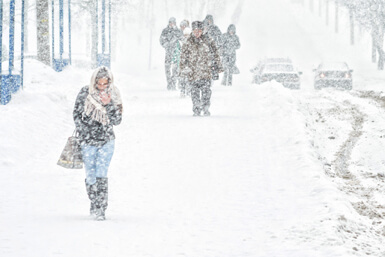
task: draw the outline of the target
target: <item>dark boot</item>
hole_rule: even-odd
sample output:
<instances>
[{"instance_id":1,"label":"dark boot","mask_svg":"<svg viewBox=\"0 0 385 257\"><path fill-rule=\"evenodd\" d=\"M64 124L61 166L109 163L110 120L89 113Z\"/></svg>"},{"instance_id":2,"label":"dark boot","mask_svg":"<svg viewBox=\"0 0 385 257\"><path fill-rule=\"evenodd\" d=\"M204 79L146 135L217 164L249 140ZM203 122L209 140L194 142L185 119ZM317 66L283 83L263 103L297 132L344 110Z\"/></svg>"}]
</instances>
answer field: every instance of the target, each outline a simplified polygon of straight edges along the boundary
<instances>
[{"instance_id":1,"label":"dark boot","mask_svg":"<svg viewBox=\"0 0 385 257\"><path fill-rule=\"evenodd\" d=\"M96 215L96 207L97 189L97 183L93 184L94 185L89 185L86 183L85 183L88 196L91 202L90 209L90 214L91 216Z\"/></svg>"},{"instance_id":2,"label":"dark boot","mask_svg":"<svg viewBox=\"0 0 385 257\"><path fill-rule=\"evenodd\" d=\"M99 220L105 220L105 212L107 208L108 204L108 178L97 178L97 188L96 207L96 219Z\"/></svg>"},{"instance_id":3,"label":"dark boot","mask_svg":"<svg viewBox=\"0 0 385 257\"><path fill-rule=\"evenodd\" d=\"M205 106L203 109L204 113L204 116L210 116L211 115L209 111L209 106Z\"/></svg>"}]
</instances>

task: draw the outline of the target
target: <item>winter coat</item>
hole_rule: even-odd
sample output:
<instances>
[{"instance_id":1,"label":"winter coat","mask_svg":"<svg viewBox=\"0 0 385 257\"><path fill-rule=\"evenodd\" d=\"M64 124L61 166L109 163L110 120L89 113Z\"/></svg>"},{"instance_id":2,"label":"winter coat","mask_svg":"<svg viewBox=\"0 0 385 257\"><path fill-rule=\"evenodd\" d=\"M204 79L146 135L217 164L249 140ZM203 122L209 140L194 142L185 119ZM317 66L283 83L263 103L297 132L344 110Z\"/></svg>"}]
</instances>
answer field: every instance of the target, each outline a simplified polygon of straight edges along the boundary
<instances>
[{"instance_id":1,"label":"winter coat","mask_svg":"<svg viewBox=\"0 0 385 257\"><path fill-rule=\"evenodd\" d=\"M222 42L221 38L222 34L220 30L217 25L211 24L213 25L210 25L206 34L213 40L214 40L215 44L216 44L217 48L220 48L222 44Z\"/></svg>"},{"instance_id":2,"label":"winter coat","mask_svg":"<svg viewBox=\"0 0 385 257\"><path fill-rule=\"evenodd\" d=\"M166 50L166 54L168 54L172 56L174 53L174 51L177 46L178 40L180 40L183 38L183 34L181 30L177 28L173 28L169 26L164 29L163 30L160 37L160 43L165 50Z\"/></svg>"},{"instance_id":3,"label":"winter coat","mask_svg":"<svg viewBox=\"0 0 385 257\"><path fill-rule=\"evenodd\" d=\"M179 68L180 57L181 51L181 45L179 41L178 41L176 45L172 59L172 63L176 63Z\"/></svg>"},{"instance_id":4,"label":"winter coat","mask_svg":"<svg viewBox=\"0 0 385 257\"><path fill-rule=\"evenodd\" d=\"M208 43L210 50L210 55L209 55L212 65L211 67L212 79L215 80L219 79L219 73L223 72L224 71L222 63L220 59L219 53L219 49L216 43L206 34L201 37Z\"/></svg>"},{"instance_id":5,"label":"winter coat","mask_svg":"<svg viewBox=\"0 0 385 257\"><path fill-rule=\"evenodd\" d=\"M234 25L230 25L228 28L227 33L224 33L222 37L222 44L221 53L223 64L226 67L232 66L235 64L236 58L236 50L240 48L240 44L239 37L234 33L236 33L236 29ZM230 32L234 32L231 35Z\"/></svg>"},{"instance_id":6,"label":"winter coat","mask_svg":"<svg viewBox=\"0 0 385 257\"><path fill-rule=\"evenodd\" d=\"M84 86L80 91L77 97L73 113L73 116L77 132L79 133L79 137L81 144L85 144L95 146L101 146L105 144L110 141L115 139L115 135L113 129L113 125L120 125L122 118L122 114L120 110L113 104L113 100L111 98L111 102L105 106L110 123L106 125L92 119L91 116L87 116L85 113L85 101L89 93L89 86Z\"/></svg>"},{"instance_id":7,"label":"winter coat","mask_svg":"<svg viewBox=\"0 0 385 257\"><path fill-rule=\"evenodd\" d=\"M188 81L195 81L203 79L210 80L212 79L212 71L215 70L218 72L222 72L223 70L220 60L219 54L216 45L214 41L207 37L201 36L200 38L196 38L192 33L183 46L182 51L180 65L180 73L188 75Z\"/></svg>"}]
</instances>

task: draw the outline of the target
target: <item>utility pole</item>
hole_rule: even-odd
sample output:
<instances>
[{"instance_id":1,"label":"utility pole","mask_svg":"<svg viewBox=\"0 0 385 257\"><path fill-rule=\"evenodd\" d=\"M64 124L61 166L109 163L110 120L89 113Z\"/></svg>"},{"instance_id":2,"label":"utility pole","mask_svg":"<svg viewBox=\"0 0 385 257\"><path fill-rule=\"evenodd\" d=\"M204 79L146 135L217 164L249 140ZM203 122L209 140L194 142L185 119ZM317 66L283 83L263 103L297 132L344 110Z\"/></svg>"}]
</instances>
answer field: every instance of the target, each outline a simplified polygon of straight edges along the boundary
<instances>
[{"instance_id":1,"label":"utility pole","mask_svg":"<svg viewBox=\"0 0 385 257\"><path fill-rule=\"evenodd\" d=\"M29 0L24 0L25 6L24 15L25 21L24 20L25 25L25 29L26 28L24 32L25 33L25 37L24 46L26 52L30 51L29 50L28 37L28 14L29 4Z\"/></svg>"},{"instance_id":2,"label":"utility pole","mask_svg":"<svg viewBox=\"0 0 385 257\"><path fill-rule=\"evenodd\" d=\"M37 26L37 59L47 65L50 65L50 59L49 36L49 13L48 0L36 0L36 4Z\"/></svg>"}]
</instances>

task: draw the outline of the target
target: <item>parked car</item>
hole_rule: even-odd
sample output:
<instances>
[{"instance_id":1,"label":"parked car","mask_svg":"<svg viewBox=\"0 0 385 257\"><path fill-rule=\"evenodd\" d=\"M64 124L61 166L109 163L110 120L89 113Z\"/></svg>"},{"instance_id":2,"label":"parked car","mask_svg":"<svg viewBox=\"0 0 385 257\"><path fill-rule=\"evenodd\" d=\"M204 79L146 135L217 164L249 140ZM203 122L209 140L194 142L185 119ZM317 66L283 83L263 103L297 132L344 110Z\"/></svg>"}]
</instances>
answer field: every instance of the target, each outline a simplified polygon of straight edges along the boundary
<instances>
[{"instance_id":1,"label":"parked car","mask_svg":"<svg viewBox=\"0 0 385 257\"><path fill-rule=\"evenodd\" d=\"M259 84L270 81L274 80L282 84L283 86L294 89L300 89L300 75L302 75L302 72L297 71L293 64L292 60L288 58L266 58L268 59L261 60L254 68L250 70L253 74L253 83Z\"/></svg>"},{"instance_id":2,"label":"parked car","mask_svg":"<svg viewBox=\"0 0 385 257\"><path fill-rule=\"evenodd\" d=\"M261 67L265 64L272 63L292 63L291 59L287 58L267 58L259 61L255 67L250 70L250 72L255 73L259 71Z\"/></svg>"},{"instance_id":3,"label":"parked car","mask_svg":"<svg viewBox=\"0 0 385 257\"><path fill-rule=\"evenodd\" d=\"M349 69L348 65L344 62L331 62L327 63L326 62L319 64L318 68L313 70L315 74L314 77L314 89L320 89L326 87L343 88L341 89L352 90L353 81L352 74L353 70Z\"/></svg>"}]
</instances>

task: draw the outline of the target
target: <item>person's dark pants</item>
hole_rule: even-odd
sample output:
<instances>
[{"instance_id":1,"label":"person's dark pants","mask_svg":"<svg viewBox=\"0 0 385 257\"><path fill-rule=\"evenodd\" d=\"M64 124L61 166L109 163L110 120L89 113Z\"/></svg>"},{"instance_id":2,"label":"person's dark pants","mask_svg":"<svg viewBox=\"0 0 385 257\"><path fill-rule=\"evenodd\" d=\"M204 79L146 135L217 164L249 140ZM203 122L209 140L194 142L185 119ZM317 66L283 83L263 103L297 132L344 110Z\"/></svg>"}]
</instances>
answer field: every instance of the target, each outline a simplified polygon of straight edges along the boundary
<instances>
[{"instance_id":1,"label":"person's dark pants","mask_svg":"<svg viewBox=\"0 0 385 257\"><path fill-rule=\"evenodd\" d=\"M181 91L181 95L186 96L186 95L190 95L191 93L191 89L188 79L185 77L179 77L179 87Z\"/></svg>"},{"instance_id":2,"label":"person's dark pants","mask_svg":"<svg viewBox=\"0 0 385 257\"><path fill-rule=\"evenodd\" d=\"M232 84L232 80L233 70L235 63L235 58L231 56L224 56L222 60L223 61L224 73L223 77L222 82L221 84L227 86L225 85L231 86Z\"/></svg>"},{"instance_id":3,"label":"person's dark pants","mask_svg":"<svg viewBox=\"0 0 385 257\"><path fill-rule=\"evenodd\" d=\"M176 90L176 82L177 76L176 78L177 70L177 64L173 64L172 61L172 53L170 53L166 52L165 61L165 71L167 82L167 89L170 90Z\"/></svg>"},{"instance_id":4,"label":"person's dark pants","mask_svg":"<svg viewBox=\"0 0 385 257\"><path fill-rule=\"evenodd\" d=\"M191 82L191 94L193 105L193 112L197 114L198 114L203 110L207 112L210 106L210 101L212 92L210 86L211 88L211 80L207 79L201 79L203 80L199 80Z\"/></svg>"}]
</instances>

